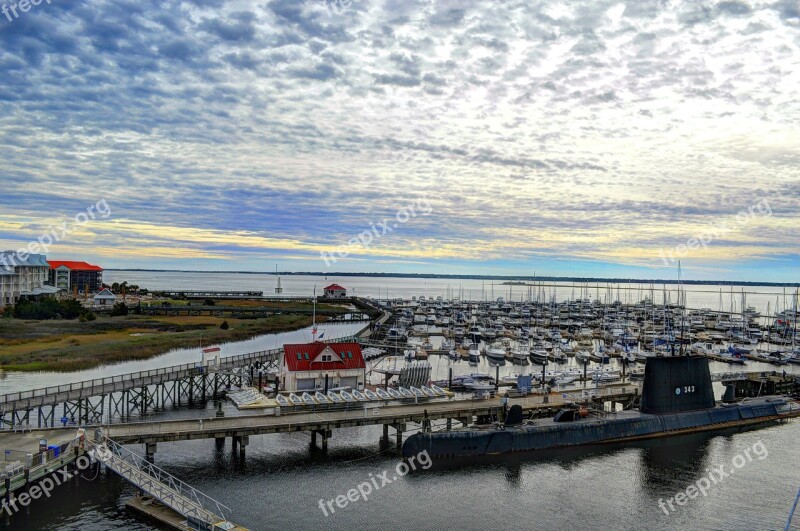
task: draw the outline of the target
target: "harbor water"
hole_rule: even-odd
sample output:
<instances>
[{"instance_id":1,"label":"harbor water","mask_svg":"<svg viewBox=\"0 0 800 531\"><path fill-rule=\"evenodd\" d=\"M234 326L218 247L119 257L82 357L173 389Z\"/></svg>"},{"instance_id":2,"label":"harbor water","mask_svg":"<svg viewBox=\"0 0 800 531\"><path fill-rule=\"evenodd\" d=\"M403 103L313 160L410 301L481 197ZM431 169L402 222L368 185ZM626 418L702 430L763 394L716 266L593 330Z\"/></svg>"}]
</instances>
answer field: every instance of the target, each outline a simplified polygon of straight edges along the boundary
<instances>
[{"instance_id":1,"label":"harbor water","mask_svg":"<svg viewBox=\"0 0 800 531\"><path fill-rule=\"evenodd\" d=\"M332 283L337 283L348 289L348 295L383 299L394 298L430 297L457 298L464 300L494 300L503 296L507 301L534 300L547 302L554 298L559 302L569 298L587 298L610 302L617 300L624 302L635 302L651 296L656 303L662 303L665 296L674 304L678 299L678 286L674 284L596 283L548 282L538 283L534 286L506 285L501 280L384 277L290 275L280 277L284 296L311 296L315 288L318 295L322 295L322 289ZM216 273L132 271L115 270L104 272L104 281L109 284L123 281L153 290L238 290L263 291L265 296L273 295L277 282L277 275L264 273ZM746 292L746 305L755 307L760 313L774 313L776 306L781 310L792 305L792 295L796 289L771 286L744 286L693 284L681 286L686 298L686 306L690 308L707 308L724 311L741 311L742 291Z\"/></svg>"}]
</instances>

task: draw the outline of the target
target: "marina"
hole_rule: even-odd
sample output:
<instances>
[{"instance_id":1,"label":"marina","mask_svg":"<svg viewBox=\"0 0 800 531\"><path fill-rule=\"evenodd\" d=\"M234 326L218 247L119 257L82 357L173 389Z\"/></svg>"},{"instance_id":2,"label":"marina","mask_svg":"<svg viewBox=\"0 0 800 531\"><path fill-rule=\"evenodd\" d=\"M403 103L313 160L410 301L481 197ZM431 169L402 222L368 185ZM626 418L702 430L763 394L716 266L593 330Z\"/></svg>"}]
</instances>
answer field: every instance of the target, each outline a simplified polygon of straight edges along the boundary
<instances>
[{"instance_id":1,"label":"marina","mask_svg":"<svg viewBox=\"0 0 800 531\"><path fill-rule=\"evenodd\" d=\"M487 422L503 422L510 413L531 419L557 417L578 403L609 418L625 418L629 408L640 400L647 360L693 355L716 365L708 379L738 399L771 394L797 394L800 378L792 375L795 364L777 364L757 352L779 352L788 345L787 358L794 357L794 330L777 322L787 315L762 316L746 314L739 328L709 340L702 334L722 332L717 323L731 320L732 313L703 312L703 325L686 326L687 316L698 313L670 303L659 305L647 300L628 304L581 300L557 302L451 301L412 299L385 301L365 299L353 303L371 309L375 318L351 336L330 341L358 341L364 346L368 384L365 388L317 389L301 392L275 392L283 349L252 352L212 361L211 365L190 364L39 390L5 394L0 405L8 432L3 442L20 448L40 438L59 442L69 450L75 428L55 422L57 416L70 414L87 431L100 427L106 445L140 446L135 463L161 462L164 447L213 439L214 453L224 452L227 446L240 467L254 458L252 448L259 439L306 433L309 455L335 456L340 433L379 431L373 435L385 452L410 455L419 451L417 439L425 433L459 433ZM180 516L148 491L148 496L131 498L127 506L166 525L183 529ZM20 489L20 477L35 478L38 469L20 464L7 488ZM169 412L199 406L209 413L181 419ZM745 364L729 363L722 351L746 351ZM690 429L672 436L696 435L699 431ZM734 424L720 424L714 430L730 429ZM741 330L755 339L743 340ZM440 348L449 341L450 350Z\"/></svg>"}]
</instances>

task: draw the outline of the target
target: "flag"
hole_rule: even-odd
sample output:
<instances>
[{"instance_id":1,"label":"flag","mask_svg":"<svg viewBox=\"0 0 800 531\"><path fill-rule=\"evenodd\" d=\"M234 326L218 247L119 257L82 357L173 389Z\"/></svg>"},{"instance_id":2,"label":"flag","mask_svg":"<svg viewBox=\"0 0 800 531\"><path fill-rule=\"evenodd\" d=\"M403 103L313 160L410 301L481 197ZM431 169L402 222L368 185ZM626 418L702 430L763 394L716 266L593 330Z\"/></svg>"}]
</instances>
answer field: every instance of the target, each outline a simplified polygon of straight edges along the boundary
<instances>
[{"instance_id":1,"label":"flag","mask_svg":"<svg viewBox=\"0 0 800 531\"><path fill-rule=\"evenodd\" d=\"M318 340L319 339L322 339L324 336L324 332L322 332L319 336Z\"/></svg>"}]
</instances>

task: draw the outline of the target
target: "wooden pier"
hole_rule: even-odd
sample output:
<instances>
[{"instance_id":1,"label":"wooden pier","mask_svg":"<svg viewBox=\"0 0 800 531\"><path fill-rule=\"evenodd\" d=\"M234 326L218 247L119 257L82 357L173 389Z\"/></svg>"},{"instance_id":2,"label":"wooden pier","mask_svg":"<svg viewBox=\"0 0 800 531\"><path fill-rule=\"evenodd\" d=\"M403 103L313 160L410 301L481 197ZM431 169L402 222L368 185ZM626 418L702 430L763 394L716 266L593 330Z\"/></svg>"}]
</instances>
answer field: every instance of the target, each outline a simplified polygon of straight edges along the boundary
<instances>
[{"instance_id":1,"label":"wooden pier","mask_svg":"<svg viewBox=\"0 0 800 531\"><path fill-rule=\"evenodd\" d=\"M447 420L449 425L454 420L463 425L470 425L476 417L496 416L503 409L500 397L472 399L419 399L418 403L377 402L353 404L351 409L317 406L313 409L289 414L261 415L151 422L139 422L109 425L103 428L107 436L121 443L146 445L148 455L155 455L157 442L205 439L215 438L220 446L228 437L243 456L250 436L292 432L308 432L315 438L321 434L323 450L334 429L378 425L383 426L386 437L390 426L395 431L398 447L402 442L402 434L410 423L421 425L434 420ZM524 411L555 408L571 402L596 400L625 403L638 393L638 385L628 383L597 389L583 389L509 399L509 405L520 404Z\"/></svg>"}]
</instances>

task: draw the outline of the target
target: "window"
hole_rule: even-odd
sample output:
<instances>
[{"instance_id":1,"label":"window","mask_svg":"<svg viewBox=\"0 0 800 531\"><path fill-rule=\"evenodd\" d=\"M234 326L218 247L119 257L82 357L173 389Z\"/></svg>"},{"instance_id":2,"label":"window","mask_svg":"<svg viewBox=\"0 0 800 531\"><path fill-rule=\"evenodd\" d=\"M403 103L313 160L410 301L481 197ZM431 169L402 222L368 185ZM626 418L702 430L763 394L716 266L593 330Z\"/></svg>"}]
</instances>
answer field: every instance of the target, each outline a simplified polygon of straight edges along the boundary
<instances>
[{"instance_id":1,"label":"window","mask_svg":"<svg viewBox=\"0 0 800 531\"><path fill-rule=\"evenodd\" d=\"M304 353L304 356L305 360L309 360L309 355L306 351L306 353Z\"/></svg>"},{"instance_id":2,"label":"window","mask_svg":"<svg viewBox=\"0 0 800 531\"><path fill-rule=\"evenodd\" d=\"M301 353L297 353L297 358L298 360L302 360L302 355Z\"/></svg>"},{"instance_id":3,"label":"window","mask_svg":"<svg viewBox=\"0 0 800 531\"><path fill-rule=\"evenodd\" d=\"M347 356L350 360L351 358L352 360L353 356L351 351L347 351Z\"/></svg>"}]
</instances>

